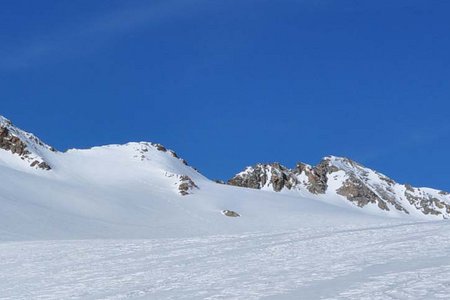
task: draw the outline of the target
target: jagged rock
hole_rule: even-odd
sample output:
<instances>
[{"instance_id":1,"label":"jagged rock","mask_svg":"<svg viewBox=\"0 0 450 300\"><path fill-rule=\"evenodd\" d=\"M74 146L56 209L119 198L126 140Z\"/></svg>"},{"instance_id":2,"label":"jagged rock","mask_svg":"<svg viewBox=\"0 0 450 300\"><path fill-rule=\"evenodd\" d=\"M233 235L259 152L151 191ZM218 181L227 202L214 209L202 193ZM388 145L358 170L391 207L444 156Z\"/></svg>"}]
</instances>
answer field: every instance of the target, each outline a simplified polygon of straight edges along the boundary
<instances>
[{"instance_id":1,"label":"jagged rock","mask_svg":"<svg viewBox=\"0 0 450 300\"><path fill-rule=\"evenodd\" d=\"M341 187L337 190L337 194L347 197L347 199L351 201L360 207L363 207L370 203L377 204L380 209L384 210L389 211L389 209L385 201L380 198L361 181L353 177L351 177L345 181Z\"/></svg>"},{"instance_id":2,"label":"jagged rock","mask_svg":"<svg viewBox=\"0 0 450 300\"><path fill-rule=\"evenodd\" d=\"M165 152L167 151L166 147L163 146L163 145L156 143L152 143L152 147L153 146L159 151Z\"/></svg>"},{"instance_id":3,"label":"jagged rock","mask_svg":"<svg viewBox=\"0 0 450 300\"><path fill-rule=\"evenodd\" d=\"M309 166L302 163L297 163L297 168L300 172L296 173L299 175L303 173L307 176L308 180L307 187L308 191L314 194L324 194L326 191L328 186L327 183L328 179L327 175L333 172L337 171L337 168L329 164L327 160L322 160L316 167L312 168Z\"/></svg>"},{"instance_id":4,"label":"jagged rock","mask_svg":"<svg viewBox=\"0 0 450 300\"><path fill-rule=\"evenodd\" d=\"M400 185L390 178L347 158L329 157L325 158L315 167L299 162L294 169L289 169L278 163L268 164L258 164L252 167L248 167L228 181L228 184L243 187L258 189L270 189L276 192L287 190L307 192L316 195L328 193L339 195L350 201L359 207L364 207L370 204L377 205L381 210L386 211L396 210L409 215L412 210L418 210L426 215L433 215L445 218L450 217L450 194L442 191L436 191L432 193L407 185ZM333 190L329 189L330 181L333 181ZM405 193L399 192L404 189Z\"/></svg>"},{"instance_id":5,"label":"jagged rock","mask_svg":"<svg viewBox=\"0 0 450 300\"><path fill-rule=\"evenodd\" d=\"M228 180L228 184L235 186L251 188L256 189L261 189L265 184L267 180L267 176L263 170L263 165L258 165L256 166L247 168L245 171L238 174L234 177L232 179Z\"/></svg>"},{"instance_id":6,"label":"jagged rock","mask_svg":"<svg viewBox=\"0 0 450 300\"><path fill-rule=\"evenodd\" d=\"M198 189L198 187L195 183L189 176L185 175L181 175L180 177L180 181L178 187L179 193L184 196L191 194L191 191L194 189Z\"/></svg>"},{"instance_id":7,"label":"jagged rock","mask_svg":"<svg viewBox=\"0 0 450 300\"><path fill-rule=\"evenodd\" d=\"M174 158L179 158L179 157L175 151L171 150L169 151Z\"/></svg>"},{"instance_id":8,"label":"jagged rock","mask_svg":"<svg viewBox=\"0 0 450 300\"><path fill-rule=\"evenodd\" d=\"M259 164L253 167L248 167L245 171L240 173L228 181L228 184L236 186L247 187L256 189L260 189L266 187L272 187L276 192L280 191L284 188L290 189L296 185L297 183L296 177L285 167L278 163L273 163L271 164Z\"/></svg>"},{"instance_id":9,"label":"jagged rock","mask_svg":"<svg viewBox=\"0 0 450 300\"><path fill-rule=\"evenodd\" d=\"M7 126L12 126L12 124L9 120L1 119L3 126L0 126L0 149L8 151L19 156L24 160L31 161L30 166L39 168L45 170L50 170L51 168L49 164L43 161L33 159L33 155L31 151L28 150L28 145L12 132ZM39 140L30 134L29 136L26 136L33 142L42 147L46 146ZM55 151L53 147L49 147L48 150Z\"/></svg>"},{"instance_id":10,"label":"jagged rock","mask_svg":"<svg viewBox=\"0 0 450 300\"><path fill-rule=\"evenodd\" d=\"M423 194L419 194L419 189L415 190L417 189L410 187L406 189L404 194L409 203L426 215L444 215L445 218L447 218L446 214L450 214L450 204L446 203L446 202L436 198L431 195L422 193Z\"/></svg>"},{"instance_id":11,"label":"jagged rock","mask_svg":"<svg viewBox=\"0 0 450 300\"><path fill-rule=\"evenodd\" d=\"M41 169L46 170L50 170L52 169L50 165L49 166L46 162L42 162L38 164L38 167Z\"/></svg>"}]
</instances>

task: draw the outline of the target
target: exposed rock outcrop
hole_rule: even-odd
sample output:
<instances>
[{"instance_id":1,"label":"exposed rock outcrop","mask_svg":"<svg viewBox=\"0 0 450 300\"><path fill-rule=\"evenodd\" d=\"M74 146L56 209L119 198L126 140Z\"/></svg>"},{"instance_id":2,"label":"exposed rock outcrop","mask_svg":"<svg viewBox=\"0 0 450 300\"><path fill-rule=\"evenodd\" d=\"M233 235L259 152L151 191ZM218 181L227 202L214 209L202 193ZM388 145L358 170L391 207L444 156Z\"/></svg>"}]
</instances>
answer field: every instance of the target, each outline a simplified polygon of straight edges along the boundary
<instances>
[{"instance_id":1,"label":"exposed rock outcrop","mask_svg":"<svg viewBox=\"0 0 450 300\"><path fill-rule=\"evenodd\" d=\"M55 152L57 151L53 148L45 144L32 134L23 131L14 126L9 120L0 116L0 149L11 152L13 154L18 156L23 160L29 163L30 167L46 170L51 170L51 166L46 162L42 156L42 153L46 151Z\"/></svg>"},{"instance_id":2,"label":"exposed rock outcrop","mask_svg":"<svg viewBox=\"0 0 450 300\"><path fill-rule=\"evenodd\" d=\"M246 187L257 189L261 189L265 187L269 187L276 191L280 191L284 188L290 189L297 184L297 180L293 173L279 163L273 163L271 164L259 164L253 167L249 167L244 171L240 173L228 181L228 184L237 186Z\"/></svg>"},{"instance_id":3,"label":"exposed rock outcrop","mask_svg":"<svg viewBox=\"0 0 450 300\"><path fill-rule=\"evenodd\" d=\"M178 186L179 193L184 196L191 194L193 189L198 189L198 187L195 183L189 176L185 175L181 175L180 178L180 180Z\"/></svg>"},{"instance_id":4,"label":"exposed rock outcrop","mask_svg":"<svg viewBox=\"0 0 450 300\"><path fill-rule=\"evenodd\" d=\"M228 217L240 217L240 214L234 211L230 210L224 210L223 209L222 214Z\"/></svg>"},{"instance_id":5,"label":"exposed rock outcrop","mask_svg":"<svg viewBox=\"0 0 450 300\"><path fill-rule=\"evenodd\" d=\"M432 215L444 218L450 217L450 193L429 189L420 189L407 185L400 185L387 176L365 167L347 158L329 156L324 158L319 164L313 167L303 163L297 163L296 167L292 169L287 168L278 163L268 164L258 164L252 167L248 167L228 181L228 184L243 187L270 190L277 192L284 190L293 192L298 191L318 195L326 194L343 197L357 206L362 207L373 205L384 211L396 211L406 214L417 211L425 215Z\"/></svg>"},{"instance_id":6,"label":"exposed rock outcrop","mask_svg":"<svg viewBox=\"0 0 450 300\"><path fill-rule=\"evenodd\" d=\"M171 150L169 150L164 146L160 144L156 143L151 143L151 145L155 147L158 151L167 152L169 152L173 157L181 160L184 165L189 166L186 160L180 158L175 151Z\"/></svg>"}]
</instances>

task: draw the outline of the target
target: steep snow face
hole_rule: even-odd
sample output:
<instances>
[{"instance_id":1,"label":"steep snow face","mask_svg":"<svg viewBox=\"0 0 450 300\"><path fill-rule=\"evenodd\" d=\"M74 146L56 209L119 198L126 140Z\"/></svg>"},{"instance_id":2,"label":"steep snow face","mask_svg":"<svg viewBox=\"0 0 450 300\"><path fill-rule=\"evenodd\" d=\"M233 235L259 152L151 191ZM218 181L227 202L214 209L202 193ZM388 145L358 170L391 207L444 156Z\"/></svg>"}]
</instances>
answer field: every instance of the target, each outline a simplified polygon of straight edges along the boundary
<instances>
[{"instance_id":1,"label":"steep snow face","mask_svg":"<svg viewBox=\"0 0 450 300\"><path fill-rule=\"evenodd\" d=\"M7 161L8 165L13 165L16 167L23 169L24 163L36 169L49 170L52 168L45 159L49 152L55 152L56 150L42 142L42 141L32 134L24 131L14 126L11 121L1 116L0 117L0 163ZM12 158L9 154L13 154Z\"/></svg>"},{"instance_id":2,"label":"steep snow face","mask_svg":"<svg viewBox=\"0 0 450 300\"><path fill-rule=\"evenodd\" d=\"M247 167L245 171L239 173L227 182L232 185L260 189L268 189L276 192L285 191L297 192L321 199L341 201L342 200L349 201L359 207L374 211L381 211L391 215L405 214L430 218L448 218L450 214L450 196L446 192L423 188L414 188L408 185L402 185L380 173L365 167L347 158L330 156L325 158L315 167L302 163L298 163L295 169L289 169L277 163L271 164L259 164L254 167Z\"/></svg>"}]
</instances>

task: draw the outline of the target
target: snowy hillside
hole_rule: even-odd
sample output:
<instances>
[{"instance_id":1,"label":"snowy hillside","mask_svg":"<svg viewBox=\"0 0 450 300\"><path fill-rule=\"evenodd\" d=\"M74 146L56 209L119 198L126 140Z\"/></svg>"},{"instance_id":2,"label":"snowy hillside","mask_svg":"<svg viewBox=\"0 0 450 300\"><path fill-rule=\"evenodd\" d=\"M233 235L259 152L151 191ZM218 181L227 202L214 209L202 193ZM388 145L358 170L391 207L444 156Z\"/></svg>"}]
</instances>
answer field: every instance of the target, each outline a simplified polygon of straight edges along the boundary
<instances>
[{"instance_id":1,"label":"snowy hillside","mask_svg":"<svg viewBox=\"0 0 450 300\"><path fill-rule=\"evenodd\" d=\"M399 184L385 176L347 159L328 156L316 167L300 163L293 170L277 164L251 166L229 181L229 185L212 182L190 166L174 152L159 144L145 142L103 146L82 150L57 151L2 117L0 123L0 299L257 299L267 297L271 299L432 299L449 293L448 223L440 220L449 216L449 194L440 191Z\"/></svg>"},{"instance_id":2,"label":"snowy hillside","mask_svg":"<svg viewBox=\"0 0 450 300\"><path fill-rule=\"evenodd\" d=\"M195 170L173 152L160 145L145 142L106 146L83 150L72 149L65 152L60 152L45 144L33 135L19 129L2 117L2 136L0 154L0 174L2 181L0 188L0 240L107 238L133 238L172 237L245 232L275 227L279 229L299 226L307 220L312 225L322 225L325 221L318 221L317 215L334 217L328 219L345 218L350 215L365 222L379 222L372 218L360 214L357 209L336 207L313 200L240 188L219 184L209 180ZM230 218L224 214L226 210L238 213L242 217ZM40 168L39 164L45 164L49 168ZM21 152L14 150L20 145Z\"/></svg>"},{"instance_id":3,"label":"snowy hillside","mask_svg":"<svg viewBox=\"0 0 450 300\"><path fill-rule=\"evenodd\" d=\"M100 237L137 238L186 236L243 232L275 227L279 229L303 226L307 222L309 227L351 217L365 222L378 222L376 218L386 216L409 219L440 219L448 217L450 198L448 194L430 189L418 189L398 184L385 176L346 159L329 157L316 167L300 164L293 170L289 170L278 164L249 168L235 177L229 184L258 188L263 190L246 189L216 183L207 179L170 150L161 145L146 142L104 146L83 150L72 149L65 152L60 152L45 144L35 136L16 127L8 120L2 117L0 125L0 174L2 181L0 188L0 240L90 238ZM283 193L267 192L272 189ZM241 217L228 218L234 214Z\"/></svg>"}]
</instances>

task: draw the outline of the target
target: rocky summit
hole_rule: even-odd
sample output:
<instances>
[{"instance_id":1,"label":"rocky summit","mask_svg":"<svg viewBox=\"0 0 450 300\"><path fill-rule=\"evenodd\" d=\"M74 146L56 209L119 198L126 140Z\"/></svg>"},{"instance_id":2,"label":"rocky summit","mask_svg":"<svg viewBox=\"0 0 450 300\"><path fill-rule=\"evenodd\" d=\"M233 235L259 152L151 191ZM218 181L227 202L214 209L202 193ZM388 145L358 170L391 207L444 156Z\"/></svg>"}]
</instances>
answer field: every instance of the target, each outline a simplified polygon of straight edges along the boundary
<instances>
[{"instance_id":1,"label":"rocky summit","mask_svg":"<svg viewBox=\"0 0 450 300\"><path fill-rule=\"evenodd\" d=\"M51 166L46 162L43 153L46 151L56 152L55 149L45 144L35 136L20 129L14 126L11 121L1 116L0 117L0 148L18 156L23 160L28 162L31 167L46 170L50 170Z\"/></svg>"},{"instance_id":2,"label":"rocky summit","mask_svg":"<svg viewBox=\"0 0 450 300\"><path fill-rule=\"evenodd\" d=\"M229 180L228 184L235 186L279 192L298 193L303 196L308 193L310 197L346 200L359 207L371 207L386 211L394 211L406 214L415 214L431 215L446 219L450 217L450 196L448 192L427 188L416 188L406 184L400 184L388 177L347 158L328 156L315 166L298 162L295 168L290 169L278 163L260 164L247 168Z\"/></svg>"}]
</instances>

